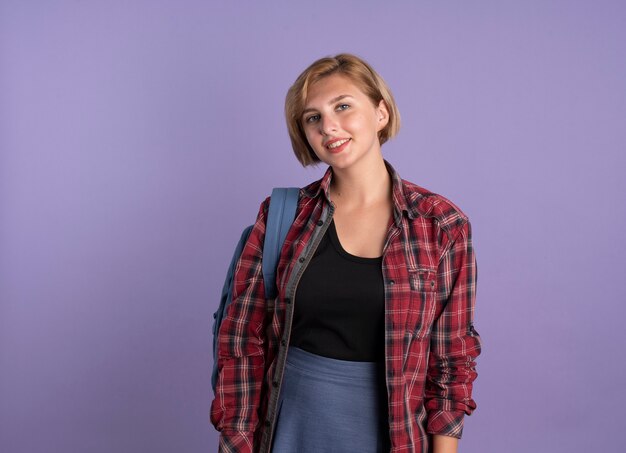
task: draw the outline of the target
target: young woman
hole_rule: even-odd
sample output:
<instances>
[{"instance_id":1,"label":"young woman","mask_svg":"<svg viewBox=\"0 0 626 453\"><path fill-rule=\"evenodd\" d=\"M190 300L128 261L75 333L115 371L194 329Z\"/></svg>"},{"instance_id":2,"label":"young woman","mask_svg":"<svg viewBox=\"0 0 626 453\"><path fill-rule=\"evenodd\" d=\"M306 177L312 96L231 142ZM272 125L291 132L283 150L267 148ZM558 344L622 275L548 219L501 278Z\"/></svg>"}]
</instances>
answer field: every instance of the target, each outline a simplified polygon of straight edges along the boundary
<instances>
[{"instance_id":1,"label":"young woman","mask_svg":"<svg viewBox=\"0 0 626 453\"><path fill-rule=\"evenodd\" d=\"M268 200L262 204L252 232L237 267L232 304L219 332L219 378L210 416L220 433L220 451L294 453L331 452L455 452L462 433L463 417L477 407L471 397L480 340L473 326L476 268L468 217L447 199L406 181L383 158L380 146L399 131L399 114L391 92L381 77L363 60L347 53L316 61L300 75L287 94L285 110L288 128L295 155L304 166L321 162L330 166L323 178L301 189L296 218L287 236L277 270L278 295L273 312L267 312L261 269L261 259Z\"/></svg>"}]
</instances>

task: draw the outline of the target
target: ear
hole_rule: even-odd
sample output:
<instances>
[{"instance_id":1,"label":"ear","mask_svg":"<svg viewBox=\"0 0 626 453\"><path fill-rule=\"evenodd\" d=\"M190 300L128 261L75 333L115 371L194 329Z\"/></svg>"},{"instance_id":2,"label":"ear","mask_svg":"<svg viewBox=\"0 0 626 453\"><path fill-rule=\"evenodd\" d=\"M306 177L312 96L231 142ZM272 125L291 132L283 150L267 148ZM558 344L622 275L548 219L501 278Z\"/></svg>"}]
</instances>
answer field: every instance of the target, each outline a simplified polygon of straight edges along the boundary
<instances>
[{"instance_id":1,"label":"ear","mask_svg":"<svg viewBox=\"0 0 626 453\"><path fill-rule=\"evenodd\" d=\"M384 100L381 100L376 108L376 113L378 121L378 125L377 130L378 132L385 128L389 121L389 112L386 104Z\"/></svg>"}]
</instances>

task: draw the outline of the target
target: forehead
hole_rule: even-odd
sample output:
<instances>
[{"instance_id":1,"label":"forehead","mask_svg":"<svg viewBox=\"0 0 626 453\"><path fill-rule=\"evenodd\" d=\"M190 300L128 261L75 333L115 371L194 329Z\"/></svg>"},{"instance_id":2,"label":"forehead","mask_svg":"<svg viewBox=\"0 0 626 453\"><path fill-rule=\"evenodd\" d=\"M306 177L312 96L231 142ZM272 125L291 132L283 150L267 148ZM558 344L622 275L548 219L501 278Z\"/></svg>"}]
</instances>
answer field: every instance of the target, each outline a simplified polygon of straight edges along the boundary
<instances>
[{"instance_id":1,"label":"forehead","mask_svg":"<svg viewBox=\"0 0 626 453\"><path fill-rule=\"evenodd\" d=\"M345 95L349 95L356 98L366 97L365 93L348 77L338 74L332 74L321 79L310 85L305 102L305 108L309 108L319 104L324 104L339 96Z\"/></svg>"}]
</instances>

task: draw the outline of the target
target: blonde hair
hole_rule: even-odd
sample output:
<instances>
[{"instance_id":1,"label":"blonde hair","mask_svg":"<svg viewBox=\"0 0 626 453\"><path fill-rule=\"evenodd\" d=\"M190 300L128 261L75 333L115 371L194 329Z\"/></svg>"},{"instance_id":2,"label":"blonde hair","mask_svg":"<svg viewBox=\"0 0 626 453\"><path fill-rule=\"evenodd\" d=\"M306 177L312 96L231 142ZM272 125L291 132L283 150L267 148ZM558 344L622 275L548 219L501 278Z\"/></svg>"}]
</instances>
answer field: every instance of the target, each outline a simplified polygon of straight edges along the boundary
<instances>
[{"instance_id":1,"label":"blonde hair","mask_svg":"<svg viewBox=\"0 0 626 453\"><path fill-rule=\"evenodd\" d=\"M339 74L346 77L370 98L376 108L383 99L388 110L389 120L386 126L378 133L379 141L381 145L398 133L400 126L400 115L391 91L381 76L364 60L352 54L344 53L335 56L318 59L300 74L294 83L289 89L285 101L285 113L288 130L294 153L302 165L306 166L318 163L319 159L309 144L302 126L302 116L309 89L312 85L320 80L333 74Z\"/></svg>"}]
</instances>

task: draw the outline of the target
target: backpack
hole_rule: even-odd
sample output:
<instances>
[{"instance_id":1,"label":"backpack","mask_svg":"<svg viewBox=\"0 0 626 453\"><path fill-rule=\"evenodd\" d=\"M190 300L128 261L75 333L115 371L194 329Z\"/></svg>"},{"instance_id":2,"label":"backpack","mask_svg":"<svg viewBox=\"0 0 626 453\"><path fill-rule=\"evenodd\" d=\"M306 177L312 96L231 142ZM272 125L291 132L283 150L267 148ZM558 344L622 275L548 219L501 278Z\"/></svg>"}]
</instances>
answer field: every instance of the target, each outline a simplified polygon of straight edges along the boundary
<instances>
[{"instance_id":1,"label":"backpack","mask_svg":"<svg viewBox=\"0 0 626 453\"><path fill-rule=\"evenodd\" d=\"M271 196L266 225L266 232L263 246L262 267L266 299L270 304L269 309L273 308L273 302L278 292L276 285L276 271L281 250L288 232L295 218L299 194L299 188L274 188ZM234 251L222 290L219 307L213 316L213 367L211 381L214 394L218 376L217 360L218 356L218 343L217 338L220 327L232 300L232 294L236 265L252 230L253 226L251 225L245 228Z\"/></svg>"}]
</instances>

